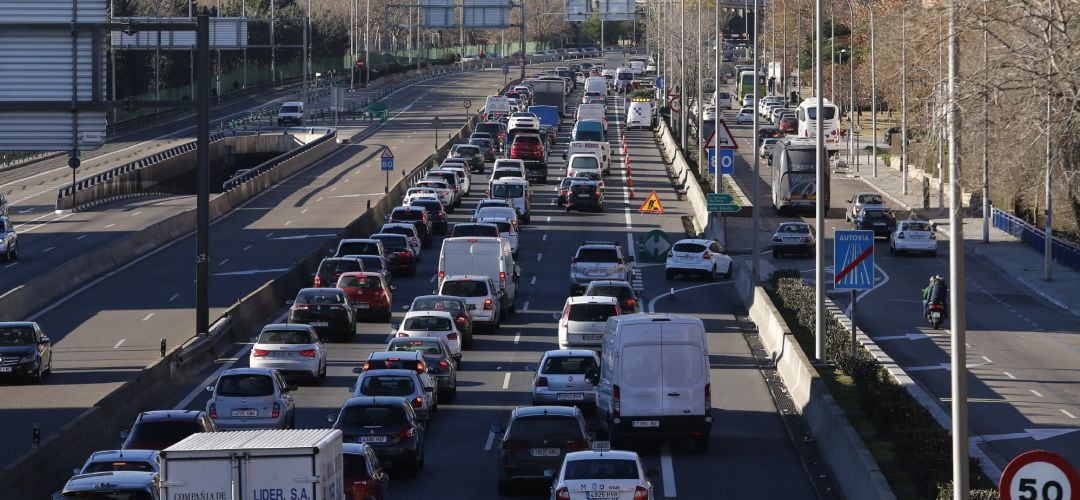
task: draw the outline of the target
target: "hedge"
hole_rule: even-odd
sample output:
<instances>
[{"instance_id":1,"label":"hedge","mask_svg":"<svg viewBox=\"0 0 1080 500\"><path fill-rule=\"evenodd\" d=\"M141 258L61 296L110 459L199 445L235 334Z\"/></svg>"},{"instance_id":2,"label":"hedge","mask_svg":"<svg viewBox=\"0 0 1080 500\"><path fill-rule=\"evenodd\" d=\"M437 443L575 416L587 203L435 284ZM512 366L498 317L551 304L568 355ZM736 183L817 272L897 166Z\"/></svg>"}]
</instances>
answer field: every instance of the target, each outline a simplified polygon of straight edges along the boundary
<instances>
[{"instance_id":1,"label":"hedge","mask_svg":"<svg viewBox=\"0 0 1080 500\"><path fill-rule=\"evenodd\" d=\"M838 369L853 380L859 406L872 422L876 432L891 443L897 461L909 477L919 494L927 498L942 498L943 493L951 490L951 436L937 422L925 407L918 403L865 348L859 347L853 355L850 348L850 333L835 316L829 314L824 323L826 338L826 354ZM779 269L767 279L770 293L778 308L798 322L789 326L796 335L810 335L814 332L816 311L814 288L806 283L797 269ZM970 460L972 499L997 499L994 486L982 473L977 459Z\"/></svg>"}]
</instances>

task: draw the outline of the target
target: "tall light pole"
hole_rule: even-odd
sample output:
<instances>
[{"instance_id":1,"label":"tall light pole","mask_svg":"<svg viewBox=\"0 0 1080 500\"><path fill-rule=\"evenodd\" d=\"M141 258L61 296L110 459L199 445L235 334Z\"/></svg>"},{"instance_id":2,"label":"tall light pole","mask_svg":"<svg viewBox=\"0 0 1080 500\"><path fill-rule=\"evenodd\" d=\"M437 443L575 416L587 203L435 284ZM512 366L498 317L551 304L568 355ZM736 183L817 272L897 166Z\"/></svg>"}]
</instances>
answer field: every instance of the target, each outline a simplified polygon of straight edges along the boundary
<instances>
[{"instance_id":1,"label":"tall light pole","mask_svg":"<svg viewBox=\"0 0 1080 500\"><path fill-rule=\"evenodd\" d=\"M830 81L831 89L829 95L832 99L836 99L836 87L835 72L836 58L835 45L836 41L835 36L835 0L830 0L830 52Z\"/></svg>"},{"instance_id":2,"label":"tall light pole","mask_svg":"<svg viewBox=\"0 0 1080 500\"><path fill-rule=\"evenodd\" d=\"M270 56L271 80L272 86L276 84L276 59L275 36L275 4L276 0L270 0L270 18L271 16L270 25Z\"/></svg>"},{"instance_id":3,"label":"tall light pole","mask_svg":"<svg viewBox=\"0 0 1080 500\"><path fill-rule=\"evenodd\" d=\"M908 129L907 120L908 116L907 101L907 93L906 36L907 27L906 16L906 5L902 1L901 6L901 103L902 110L901 131L901 187L903 196L908 194L908 179L907 175L908 163Z\"/></svg>"},{"instance_id":4,"label":"tall light pole","mask_svg":"<svg viewBox=\"0 0 1080 500\"><path fill-rule=\"evenodd\" d=\"M984 65L983 72L984 81L983 94L983 126L982 149L983 176L982 183L982 241L985 243L989 242L990 226L989 183L989 163L988 152L989 130L989 65L987 20L988 22L988 0L983 0L983 18L981 22L983 31L983 61Z\"/></svg>"},{"instance_id":5,"label":"tall light pole","mask_svg":"<svg viewBox=\"0 0 1080 500\"><path fill-rule=\"evenodd\" d=\"M715 1L715 20L714 31L715 41L714 64L714 80L717 94L718 94L721 71L722 51L720 17L720 1ZM714 161L714 193L721 193L723 188L722 175L719 170L718 161ZM722 114L717 101L716 120L718 127ZM716 155L716 150L713 155Z\"/></svg>"},{"instance_id":6,"label":"tall light pole","mask_svg":"<svg viewBox=\"0 0 1080 500\"><path fill-rule=\"evenodd\" d=\"M783 40L783 45L782 49L783 53L782 71L783 91L784 98L789 98L788 90L789 70L787 58L787 49L788 45L787 38L787 34L789 27L787 23L787 17L786 0L781 0L783 15L783 20L782 24L783 28L782 36Z\"/></svg>"},{"instance_id":7,"label":"tall light pole","mask_svg":"<svg viewBox=\"0 0 1080 500\"><path fill-rule=\"evenodd\" d=\"M369 37L370 33L370 0L366 0L364 42L364 69L365 73L362 84L362 88L366 88L370 79L371 64L370 63L370 41Z\"/></svg>"},{"instance_id":8,"label":"tall light pole","mask_svg":"<svg viewBox=\"0 0 1080 500\"><path fill-rule=\"evenodd\" d=\"M1052 280L1053 258L1053 240L1052 219L1053 211L1052 176L1053 169L1052 130L1053 121L1052 102L1052 86L1047 84L1046 99L1046 140L1045 207L1044 252L1044 280ZM1053 5L1050 4L1051 14L1048 18L1047 25L1048 56L1047 61L1047 77L1052 78L1054 71L1053 60Z\"/></svg>"},{"instance_id":9,"label":"tall light pole","mask_svg":"<svg viewBox=\"0 0 1080 500\"><path fill-rule=\"evenodd\" d=\"M703 53L704 51L702 33L702 19L701 0L696 0L697 16L697 50L698 54L697 61L696 97L697 107L697 139L696 156L698 163L699 172L703 176L707 174L707 167L703 161L704 144L703 125L704 104L703 97L703 72L704 60Z\"/></svg>"},{"instance_id":10,"label":"tall light pole","mask_svg":"<svg viewBox=\"0 0 1080 500\"><path fill-rule=\"evenodd\" d=\"M680 123L680 146L683 151L686 151L687 145L688 111L689 111L687 91L687 82L688 72L686 56L685 15L685 0L679 1L680 7L680 27L679 31L680 51L680 60L679 58L680 74L679 92L680 98L679 115Z\"/></svg>"},{"instance_id":11,"label":"tall light pole","mask_svg":"<svg viewBox=\"0 0 1080 500\"><path fill-rule=\"evenodd\" d=\"M816 176L816 208L815 279L815 303L816 307L815 330L815 358L818 363L826 362L825 344L824 261L825 252L824 243L826 236L824 232L826 207L823 195L826 189L825 169L830 168L824 158L826 154L824 140L824 99L821 93L824 81L822 64L823 52L823 0L815 0L815 29L816 33L815 48L815 85L817 89L816 130L815 168Z\"/></svg>"},{"instance_id":12,"label":"tall light pole","mask_svg":"<svg viewBox=\"0 0 1080 500\"><path fill-rule=\"evenodd\" d=\"M872 134L873 145L872 148L872 175L877 178L878 150L877 118L876 105L876 64L875 41L874 16L874 11L873 0L870 0L868 4L869 10L870 36L871 76L871 88Z\"/></svg>"},{"instance_id":13,"label":"tall light pole","mask_svg":"<svg viewBox=\"0 0 1080 500\"><path fill-rule=\"evenodd\" d=\"M859 169L858 139L855 135L854 124L857 114L855 96L855 82L854 78L855 70L853 59L854 53L853 46L850 42L851 38L849 36L849 55L848 59L849 69L849 93L850 99L849 122L849 139L851 155L854 156L854 162L857 173ZM849 31L854 32L854 0L849 0L849 8L850 22Z\"/></svg>"},{"instance_id":14,"label":"tall light pole","mask_svg":"<svg viewBox=\"0 0 1080 500\"><path fill-rule=\"evenodd\" d=\"M759 114L755 110L753 114L753 168L752 195L753 199L752 218L752 253L753 257L752 266L753 283L760 283L760 253L758 233L760 221L760 155L756 153L759 140ZM758 23L757 12L758 1L755 0L754 9L754 23L752 35L753 59L753 83L752 90L754 98L753 103L756 109L759 98L760 67L757 30ZM717 169L719 174L719 151L717 151Z\"/></svg>"},{"instance_id":15,"label":"tall light pole","mask_svg":"<svg viewBox=\"0 0 1080 500\"><path fill-rule=\"evenodd\" d=\"M950 183L950 235L949 240L950 280L951 284L949 306L953 309L950 320L951 338L951 394L953 478L954 500L966 500L969 496L968 389L967 385L968 369L966 365L966 314L964 270L964 246L961 192L959 176L959 114L957 81L959 69L959 37L956 18L957 0L949 0L948 11L949 38L948 43L948 93L946 122L948 128Z\"/></svg>"}]
</instances>

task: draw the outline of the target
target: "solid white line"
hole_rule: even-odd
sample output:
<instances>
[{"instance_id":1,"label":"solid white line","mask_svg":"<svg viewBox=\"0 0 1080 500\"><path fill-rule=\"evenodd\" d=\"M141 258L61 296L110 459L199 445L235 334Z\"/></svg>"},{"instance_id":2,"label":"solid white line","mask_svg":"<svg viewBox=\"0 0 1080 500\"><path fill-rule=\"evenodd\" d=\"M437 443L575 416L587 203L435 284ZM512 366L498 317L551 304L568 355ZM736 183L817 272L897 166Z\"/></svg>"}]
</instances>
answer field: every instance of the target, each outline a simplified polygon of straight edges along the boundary
<instances>
[{"instance_id":1,"label":"solid white line","mask_svg":"<svg viewBox=\"0 0 1080 500\"><path fill-rule=\"evenodd\" d=\"M175 294L171 296L168 300L170 301L174 301L174 300L180 296L178 295L180 294L176 293Z\"/></svg>"},{"instance_id":2,"label":"solid white line","mask_svg":"<svg viewBox=\"0 0 1080 500\"><path fill-rule=\"evenodd\" d=\"M675 482L673 462L670 449L670 443L665 441L661 449L661 454L660 458L663 484L663 495L668 498L677 497L677 492Z\"/></svg>"},{"instance_id":3,"label":"solid white line","mask_svg":"<svg viewBox=\"0 0 1080 500\"><path fill-rule=\"evenodd\" d=\"M1077 417L1068 411L1064 409L1060 409L1061 412L1070 418L1074 419L1078 418Z\"/></svg>"},{"instance_id":4,"label":"solid white line","mask_svg":"<svg viewBox=\"0 0 1080 500\"><path fill-rule=\"evenodd\" d=\"M513 342L514 344L518 344L520 340L521 336L521 332L517 332L515 335Z\"/></svg>"},{"instance_id":5,"label":"solid white line","mask_svg":"<svg viewBox=\"0 0 1080 500\"><path fill-rule=\"evenodd\" d=\"M991 359L986 356L982 356L983 359L988 363L993 363Z\"/></svg>"},{"instance_id":6,"label":"solid white line","mask_svg":"<svg viewBox=\"0 0 1080 500\"><path fill-rule=\"evenodd\" d=\"M508 389L511 376L511 372L507 372L506 374L505 372L504 380L502 385L502 389Z\"/></svg>"},{"instance_id":7,"label":"solid white line","mask_svg":"<svg viewBox=\"0 0 1080 500\"><path fill-rule=\"evenodd\" d=\"M125 343L126 339L120 339L113 347L113 349L119 348L121 345Z\"/></svg>"},{"instance_id":8,"label":"solid white line","mask_svg":"<svg viewBox=\"0 0 1080 500\"><path fill-rule=\"evenodd\" d=\"M148 313L142 320L143 322L147 321L154 316L155 313Z\"/></svg>"},{"instance_id":9,"label":"solid white line","mask_svg":"<svg viewBox=\"0 0 1080 500\"><path fill-rule=\"evenodd\" d=\"M1011 379L1015 380L1018 378L1008 372L1003 372L1005 375Z\"/></svg>"},{"instance_id":10,"label":"solid white line","mask_svg":"<svg viewBox=\"0 0 1080 500\"><path fill-rule=\"evenodd\" d=\"M489 430L488 436L486 442L484 446L484 451L490 451L493 445L494 440L495 436L495 433Z\"/></svg>"},{"instance_id":11,"label":"solid white line","mask_svg":"<svg viewBox=\"0 0 1080 500\"><path fill-rule=\"evenodd\" d=\"M537 261L541 261L542 259L543 254L541 251L537 256Z\"/></svg>"},{"instance_id":12,"label":"solid white line","mask_svg":"<svg viewBox=\"0 0 1080 500\"><path fill-rule=\"evenodd\" d=\"M1037 391L1032 389L1029 389L1030 392L1036 396L1041 398L1045 396Z\"/></svg>"},{"instance_id":13,"label":"solid white line","mask_svg":"<svg viewBox=\"0 0 1080 500\"><path fill-rule=\"evenodd\" d=\"M531 278L530 285L535 285L538 277L534 276Z\"/></svg>"},{"instance_id":14,"label":"solid white line","mask_svg":"<svg viewBox=\"0 0 1080 500\"><path fill-rule=\"evenodd\" d=\"M526 301L523 305L521 309L523 313L524 312L527 311L529 306L529 301Z\"/></svg>"}]
</instances>

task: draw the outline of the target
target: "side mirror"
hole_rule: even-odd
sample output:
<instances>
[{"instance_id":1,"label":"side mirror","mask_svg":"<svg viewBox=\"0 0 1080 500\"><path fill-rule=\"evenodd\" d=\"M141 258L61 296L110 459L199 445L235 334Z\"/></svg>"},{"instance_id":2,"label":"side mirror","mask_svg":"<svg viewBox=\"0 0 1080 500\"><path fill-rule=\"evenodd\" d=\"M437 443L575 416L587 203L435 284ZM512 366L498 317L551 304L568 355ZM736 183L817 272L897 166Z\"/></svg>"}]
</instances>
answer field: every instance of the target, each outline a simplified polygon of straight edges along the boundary
<instances>
[{"instance_id":1,"label":"side mirror","mask_svg":"<svg viewBox=\"0 0 1080 500\"><path fill-rule=\"evenodd\" d=\"M73 474L76 475L80 474L81 473L81 469L79 468L74 468L76 469L72 469Z\"/></svg>"},{"instance_id":2,"label":"side mirror","mask_svg":"<svg viewBox=\"0 0 1080 500\"><path fill-rule=\"evenodd\" d=\"M330 423L335 423L336 421L337 416L333 414L329 414L328 416L327 414L327 421Z\"/></svg>"},{"instance_id":3,"label":"side mirror","mask_svg":"<svg viewBox=\"0 0 1080 500\"><path fill-rule=\"evenodd\" d=\"M392 290L396 290L397 289L396 285L391 284L390 286L389 284L389 288Z\"/></svg>"},{"instance_id":4,"label":"side mirror","mask_svg":"<svg viewBox=\"0 0 1080 500\"><path fill-rule=\"evenodd\" d=\"M400 328L400 324L394 323L392 323L389 325L392 330L396 331Z\"/></svg>"},{"instance_id":5,"label":"side mirror","mask_svg":"<svg viewBox=\"0 0 1080 500\"><path fill-rule=\"evenodd\" d=\"M287 384L285 384L282 388L283 392L293 392L295 389L295 387Z\"/></svg>"},{"instance_id":6,"label":"side mirror","mask_svg":"<svg viewBox=\"0 0 1080 500\"><path fill-rule=\"evenodd\" d=\"M358 374L363 373L363 368L361 367L353 367L351 371L352 371L352 373Z\"/></svg>"},{"instance_id":7,"label":"side mirror","mask_svg":"<svg viewBox=\"0 0 1080 500\"><path fill-rule=\"evenodd\" d=\"M411 309L411 304L409 305L405 305L401 306L401 309L405 311L407 311Z\"/></svg>"},{"instance_id":8,"label":"side mirror","mask_svg":"<svg viewBox=\"0 0 1080 500\"><path fill-rule=\"evenodd\" d=\"M293 305L295 301L290 299L290 300L285 301L285 305L287 306L291 306Z\"/></svg>"},{"instance_id":9,"label":"side mirror","mask_svg":"<svg viewBox=\"0 0 1080 500\"><path fill-rule=\"evenodd\" d=\"M205 388L207 392L213 393L215 391L215 387L212 385L210 385Z\"/></svg>"}]
</instances>

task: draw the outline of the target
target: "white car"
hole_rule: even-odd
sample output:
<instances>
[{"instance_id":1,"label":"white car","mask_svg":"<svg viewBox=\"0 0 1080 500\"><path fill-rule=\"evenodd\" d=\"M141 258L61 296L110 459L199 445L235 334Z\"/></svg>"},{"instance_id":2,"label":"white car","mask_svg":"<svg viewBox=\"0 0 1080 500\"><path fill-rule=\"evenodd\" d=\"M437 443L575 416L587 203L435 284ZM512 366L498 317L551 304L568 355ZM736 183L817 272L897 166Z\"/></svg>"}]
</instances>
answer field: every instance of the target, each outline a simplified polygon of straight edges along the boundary
<instances>
[{"instance_id":1,"label":"white car","mask_svg":"<svg viewBox=\"0 0 1080 500\"><path fill-rule=\"evenodd\" d=\"M306 324L289 323L287 324L269 324L263 327L252 346L249 356L249 366L253 368L266 368L277 369L282 375L300 375L316 379L326 378L327 352L314 327Z\"/></svg>"},{"instance_id":2,"label":"white car","mask_svg":"<svg viewBox=\"0 0 1080 500\"><path fill-rule=\"evenodd\" d=\"M561 349L584 348L597 348L601 346L605 326L608 318L614 316L618 316L620 312L617 299L609 296L573 296L567 298L558 325L558 344Z\"/></svg>"},{"instance_id":3,"label":"white car","mask_svg":"<svg viewBox=\"0 0 1080 500\"><path fill-rule=\"evenodd\" d=\"M498 289L490 277L477 275L452 275L442 279L438 294L461 297L466 302L469 314L474 326L474 332L483 327L487 327L493 332L497 329L501 321L501 302Z\"/></svg>"},{"instance_id":4,"label":"white car","mask_svg":"<svg viewBox=\"0 0 1080 500\"><path fill-rule=\"evenodd\" d=\"M597 352L590 349L579 349L577 350L550 350L543 354L532 382L532 402L533 406L566 404L581 405L595 405L594 386L588 381L589 375L598 375L600 362Z\"/></svg>"},{"instance_id":5,"label":"white car","mask_svg":"<svg viewBox=\"0 0 1080 500\"><path fill-rule=\"evenodd\" d=\"M432 198L441 200L438 189L431 187L424 186L422 187L413 187L408 189L403 200L402 206L409 206L412 200L419 198Z\"/></svg>"},{"instance_id":6,"label":"white car","mask_svg":"<svg viewBox=\"0 0 1080 500\"><path fill-rule=\"evenodd\" d=\"M511 220L515 226L519 226L520 224L518 219L517 212L510 204L506 207L498 206L485 206L478 209L474 214L472 222L475 222L483 218L507 218Z\"/></svg>"},{"instance_id":7,"label":"white car","mask_svg":"<svg viewBox=\"0 0 1080 500\"><path fill-rule=\"evenodd\" d=\"M570 156L567 162L567 168L566 177L575 177L578 171L592 171L602 175L601 166L601 162L596 154L577 153Z\"/></svg>"},{"instance_id":8,"label":"white car","mask_svg":"<svg viewBox=\"0 0 1080 500\"><path fill-rule=\"evenodd\" d=\"M705 106L704 111L703 118L702 116L703 121L715 121L717 117L717 111L715 106Z\"/></svg>"},{"instance_id":9,"label":"white car","mask_svg":"<svg viewBox=\"0 0 1080 500\"><path fill-rule=\"evenodd\" d=\"M726 92L719 92L716 97L715 104L718 108L727 109L731 108L732 102L730 94Z\"/></svg>"},{"instance_id":10,"label":"white car","mask_svg":"<svg viewBox=\"0 0 1080 500\"><path fill-rule=\"evenodd\" d=\"M446 311L409 311L400 325L391 325L396 331L396 337L435 337L442 338L450 349L452 358L457 362L461 357L461 348L460 333L452 315Z\"/></svg>"},{"instance_id":11,"label":"white car","mask_svg":"<svg viewBox=\"0 0 1080 500\"><path fill-rule=\"evenodd\" d=\"M702 274L712 280L719 278L730 278L732 273L732 259L724 253L724 249L715 240L699 239L684 239L676 242L672 247L668 254L665 265L665 271L667 279L674 279L675 275L693 273Z\"/></svg>"},{"instance_id":12,"label":"white car","mask_svg":"<svg viewBox=\"0 0 1080 500\"><path fill-rule=\"evenodd\" d=\"M655 475L657 471L644 468L640 458L635 451L610 450L610 443L593 441L593 450L567 453L559 470L555 477L551 490L553 500L605 499L620 500L654 500L653 487L647 476Z\"/></svg>"},{"instance_id":13,"label":"white car","mask_svg":"<svg viewBox=\"0 0 1080 500\"><path fill-rule=\"evenodd\" d=\"M754 117L754 113L753 108L749 107L743 107L739 112L736 117L736 124L753 123Z\"/></svg>"},{"instance_id":14,"label":"white car","mask_svg":"<svg viewBox=\"0 0 1080 500\"><path fill-rule=\"evenodd\" d=\"M936 234L932 223L924 220L903 220L897 222L896 229L890 234L890 253L896 254L902 252L927 252L934 256L937 256L937 243Z\"/></svg>"},{"instance_id":15,"label":"white car","mask_svg":"<svg viewBox=\"0 0 1080 500\"><path fill-rule=\"evenodd\" d=\"M755 103L755 100L753 94L748 94L743 97L742 102L743 107L749 107L752 109Z\"/></svg>"},{"instance_id":16,"label":"white car","mask_svg":"<svg viewBox=\"0 0 1080 500\"><path fill-rule=\"evenodd\" d=\"M511 219L507 217L481 217L476 220L477 223L490 223L498 227L500 237L505 238L510 242L511 251L515 260L519 254L519 234L515 225Z\"/></svg>"},{"instance_id":17,"label":"white car","mask_svg":"<svg viewBox=\"0 0 1080 500\"><path fill-rule=\"evenodd\" d=\"M459 182L462 187L462 191L463 195L469 195L471 191L471 176L469 171L464 163L451 163L447 164L445 163L438 168L442 170L452 171L458 174Z\"/></svg>"},{"instance_id":18,"label":"white car","mask_svg":"<svg viewBox=\"0 0 1080 500\"><path fill-rule=\"evenodd\" d=\"M780 140L781 139L775 138L764 138L758 152L761 158L765 158L769 157L773 153L769 150L773 149Z\"/></svg>"},{"instance_id":19,"label":"white car","mask_svg":"<svg viewBox=\"0 0 1080 500\"><path fill-rule=\"evenodd\" d=\"M524 161L520 159L497 159L493 166L493 170L496 170L506 168L516 168L519 172L518 177L525 177L527 173L525 166Z\"/></svg>"},{"instance_id":20,"label":"white car","mask_svg":"<svg viewBox=\"0 0 1080 500\"><path fill-rule=\"evenodd\" d=\"M453 188L443 180L439 179L429 179L425 178L417 182L416 187L426 187L436 190L439 199L443 204L444 206L449 207L453 205L455 200L455 194Z\"/></svg>"},{"instance_id":21,"label":"white car","mask_svg":"<svg viewBox=\"0 0 1080 500\"><path fill-rule=\"evenodd\" d=\"M14 226L8 218L0 216L0 257L5 261L14 262L18 257L18 237Z\"/></svg>"}]
</instances>

